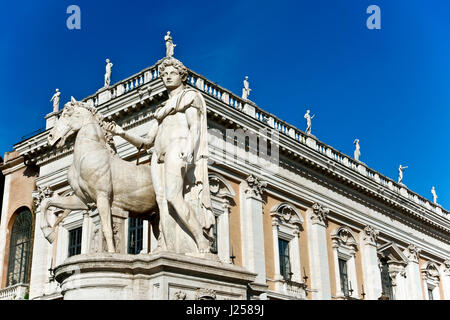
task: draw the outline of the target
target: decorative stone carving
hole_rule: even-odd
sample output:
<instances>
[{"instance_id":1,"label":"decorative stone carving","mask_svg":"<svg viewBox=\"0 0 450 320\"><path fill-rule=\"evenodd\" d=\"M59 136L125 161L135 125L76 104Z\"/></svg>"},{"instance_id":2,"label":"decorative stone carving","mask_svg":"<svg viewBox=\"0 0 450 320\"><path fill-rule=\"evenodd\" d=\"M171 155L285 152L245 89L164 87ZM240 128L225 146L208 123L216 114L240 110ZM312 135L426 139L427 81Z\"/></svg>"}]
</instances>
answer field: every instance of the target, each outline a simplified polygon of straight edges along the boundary
<instances>
[{"instance_id":1,"label":"decorative stone carving","mask_svg":"<svg viewBox=\"0 0 450 320\"><path fill-rule=\"evenodd\" d=\"M259 198L261 197L263 192L267 185L267 183L266 182L261 180L253 175L250 175L246 180L248 187L247 189L246 187L245 193L250 196L253 196Z\"/></svg>"},{"instance_id":2,"label":"decorative stone carving","mask_svg":"<svg viewBox=\"0 0 450 320\"><path fill-rule=\"evenodd\" d=\"M174 293L173 298L175 300L186 300L186 293L184 291L178 290L178 291Z\"/></svg>"},{"instance_id":3,"label":"decorative stone carving","mask_svg":"<svg viewBox=\"0 0 450 320\"><path fill-rule=\"evenodd\" d=\"M433 198L433 203L437 204L437 199L438 197L436 193L435 188L433 185L431 191Z\"/></svg>"},{"instance_id":4,"label":"decorative stone carving","mask_svg":"<svg viewBox=\"0 0 450 320\"><path fill-rule=\"evenodd\" d=\"M51 101L53 102L53 112L58 112L59 109L60 95L61 94L58 88L57 88L55 93L50 100Z\"/></svg>"},{"instance_id":5,"label":"decorative stone carving","mask_svg":"<svg viewBox=\"0 0 450 320\"><path fill-rule=\"evenodd\" d=\"M305 120L306 118L307 125L306 130L306 134L311 134L311 128L312 122L311 120L316 116L314 115L310 116L310 110L307 110L304 116Z\"/></svg>"},{"instance_id":6,"label":"decorative stone carving","mask_svg":"<svg viewBox=\"0 0 450 320\"><path fill-rule=\"evenodd\" d=\"M425 280L428 280L435 283L435 284L439 283L440 276L439 274L439 270L437 265L431 262L429 262L425 264L425 266L421 269L422 273Z\"/></svg>"},{"instance_id":7,"label":"decorative stone carving","mask_svg":"<svg viewBox=\"0 0 450 320\"><path fill-rule=\"evenodd\" d=\"M113 63L111 63L109 59L106 59L105 76L105 81L104 86L105 88L110 86L111 73L112 69Z\"/></svg>"},{"instance_id":8,"label":"decorative stone carving","mask_svg":"<svg viewBox=\"0 0 450 320\"><path fill-rule=\"evenodd\" d=\"M416 246L412 244L410 244L403 252L407 259L410 261L418 263L419 254L421 250Z\"/></svg>"},{"instance_id":9,"label":"decorative stone carving","mask_svg":"<svg viewBox=\"0 0 450 320\"><path fill-rule=\"evenodd\" d=\"M245 78L243 82L244 86L244 88L242 90L242 99L248 99L249 94L250 96L250 91L253 90L249 88L248 76L245 76Z\"/></svg>"},{"instance_id":10,"label":"decorative stone carving","mask_svg":"<svg viewBox=\"0 0 450 320\"><path fill-rule=\"evenodd\" d=\"M333 244L333 247L346 247L350 252L353 256L356 252L357 248L357 242L351 231L346 227L342 227L337 229L335 233L331 235L332 240Z\"/></svg>"},{"instance_id":11,"label":"decorative stone carving","mask_svg":"<svg viewBox=\"0 0 450 320\"><path fill-rule=\"evenodd\" d=\"M407 168L408 168L408 166L404 166L404 167L401 165L399 165L398 172L399 172L398 183L401 184L402 184L403 176L403 170Z\"/></svg>"},{"instance_id":12,"label":"decorative stone carving","mask_svg":"<svg viewBox=\"0 0 450 320\"><path fill-rule=\"evenodd\" d=\"M50 198L53 194L53 193L48 186L44 186L46 187L38 187L36 192L33 192L32 196L35 207L36 208L38 208L43 200L46 198Z\"/></svg>"},{"instance_id":13,"label":"decorative stone carving","mask_svg":"<svg viewBox=\"0 0 450 320\"><path fill-rule=\"evenodd\" d=\"M355 139L353 143L355 144L354 159L358 161L359 161L359 158L361 154L360 150L359 139Z\"/></svg>"},{"instance_id":14,"label":"decorative stone carving","mask_svg":"<svg viewBox=\"0 0 450 320\"><path fill-rule=\"evenodd\" d=\"M48 135L48 142L50 146L62 147L66 139L73 133L77 133L73 154L73 162L68 171L68 180L71 187L75 192L73 196L62 197L55 195L45 201L45 205L41 204L41 210L44 216L48 215L47 209L52 206L57 208L66 209L67 214L72 210L86 210L95 205L98 209L103 233L106 239L108 252L115 252L111 219L112 212L115 208L132 211L136 213L146 214L152 211L157 205L149 166L141 166L131 165L115 155L115 148L111 135L103 129L106 125L103 117L96 108L90 107L87 103L79 102L72 97L72 101L66 104L59 119ZM55 239L47 218L41 224L44 236L51 242ZM81 165L81 159L90 165ZM92 204L85 199L91 199L96 202ZM80 185L88 186L82 189ZM115 202L114 199L121 199Z\"/></svg>"},{"instance_id":15,"label":"decorative stone carving","mask_svg":"<svg viewBox=\"0 0 450 320\"><path fill-rule=\"evenodd\" d=\"M314 203L312 207L311 218L313 224L315 224L317 223L325 225L326 223L327 216L329 212L329 209L323 207L322 205L318 203Z\"/></svg>"},{"instance_id":16,"label":"decorative stone carving","mask_svg":"<svg viewBox=\"0 0 450 320\"><path fill-rule=\"evenodd\" d=\"M155 188L160 216L159 224L158 251L172 251L180 253L209 253L213 237L213 227L215 220L211 205L207 160L208 156L206 105L202 95L196 90L186 86L188 76L186 67L178 60L170 56L170 51L169 56L160 61L158 71L168 92L169 99L155 111L149 125L149 131L146 138L131 134L115 124L108 125L107 130L117 135L139 148L149 149L154 148L151 160L150 170ZM170 45L171 38L166 39Z\"/></svg>"},{"instance_id":17,"label":"decorative stone carving","mask_svg":"<svg viewBox=\"0 0 450 320\"><path fill-rule=\"evenodd\" d=\"M173 44L172 38L170 34L170 31L168 31L164 38L164 39L166 43L166 57L173 57L174 53L174 48L176 45L177 44Z\"/></svg>"},{"instance_id":18,"label":"decorative stone carving","mask_svg":"<svg viewBox=\"0 0 450 320\"><path fill-rule=\"evenodd\" d=\"M450 275L450 259L443 261L443 273L446 275Z\"/></svg>"},{"instance_id":19,"label":"decorative stone carving","mask_svg":"<svg viewBox=\"0 0 450 320\"><path fill-rule=\"evenodd\" d=\"M195 296L195 300L216 300L216 293L214 290L210 289L203 289L203 288L197 290Z\"/></svg>"},{"instance_id":20,"label":"decorative stone carving","mask_svg":"<svg viewBox=\"0 0 450 320\"><path fill-rule=\"evenodd\" d=\"M373 227L368 225L364 228L363 233L362 240L367 244L374 245L376 246L377 241L379 233L379 231L374 229Z\"/></svg>"},{"instance_id":21,"label":"decorative stone carving","mask_svg":"<svg viewBox=\"0 0 450 320\"><path fill-rule=\"evenodd\" d=\"M272 225L285 224L289 224L295 226L297 233L300 227L303 222L303 220L299 214L293 206L287 203L282 203L275 208L271 210L272 221Z\"/></svg>"}]
</instances>

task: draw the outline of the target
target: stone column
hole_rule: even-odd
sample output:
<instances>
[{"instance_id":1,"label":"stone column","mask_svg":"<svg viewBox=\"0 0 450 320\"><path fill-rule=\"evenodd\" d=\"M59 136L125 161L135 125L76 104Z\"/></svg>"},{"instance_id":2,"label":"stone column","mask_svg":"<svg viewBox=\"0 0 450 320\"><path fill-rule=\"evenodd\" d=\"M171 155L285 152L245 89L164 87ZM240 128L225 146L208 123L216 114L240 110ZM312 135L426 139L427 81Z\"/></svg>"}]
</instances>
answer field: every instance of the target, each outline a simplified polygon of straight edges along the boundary
<instances>
[{"instance_id":1,"label":"stone column","mask_svg":"<svg viewBox=\"0 0 450 320\"><path fill-rule=\"evenodd\" d=\"M89 213L87 210L83 212L83 216L82 233L81 253L82 254L87 254L89 251L89 234L90 236L89 229Z\"/></svg>"},{"instance_id":2,"label":"stone column","mask_svg":"<svg viewBox=\"0 0 450 320\"><path fill-rule=\"evenodd\" d=\"M47 285L48 281L49 271L47 270L51 267L52 251L52 245L45 239L42 230L41 232L40 224L42 220L42 214L38 208L35 214L35 228L33 246L32 260L30 280L29 298L31 299L42 296Z\"/></svg>"},{"instance_id":3,"label":"stone column","mask_svg":"<svg viewBox=\"0 0 450 320\"><path fill-rule=\"evenodd\" d=\"M448 259L443 263L441 277L442 281L443 297L444 300L450 300L450 259Z\"/></svg>"},{"instance_id":4,"label":"stone column","mask_svg":"<svg viewBox=\"0 0 450 320\"><path fill-rule=\"evenodd\" d=\"M409 261L406 267L406 289L407 295L406 299L413 300L423 300L420 272L418 260L420 251L415 245L410 244L403 252Z\"/></svg>"},{"instance_id":5,"label":"stone column","mask_svg":"<svg viewBox=\"0 0 450 320\"><path fill-rule=\"evenodd\" d=\"M223 198L223 203L222 205L223 209L223 213L218 216L218 235L223 235L218 241L218 254L221 261L227 263L231 263L230 254L229 228L229 219L230 205L229 200Z\"/></svg>"},{"instance_id":6,"label":"stone column","mask_svg":"<svg viewBox=\"0 0 450 320\"><path fill-rule=\"evenodd\" d=\"M379 262L377 254L377 239L379 232L370 226L366 226L361 234L361 243L362 265L365 291L366 295L366 299L371 300L376 300L380 297L382 292L381 279L381 275L379 267Z\"/></svg>"},{"instance_id":7,"label":"stone column","mask_svg":"<svg viewBox=\"0 0 450 320\"><path fill-rule=\"evenodd\" d=\"M291 268L291 272L293 273L292 278L293 281L300 283L302 282L301 271L300 255L299 238L300 230L297 228L294 232L294 238L291 242L292 248L291 246L292 251L291 255L292 259Z\"/></svg>"},{"instance_id":8,"label":"stone column","mask_svg":"<svg viewBox=\"0 0 450 320\"><path fill-rule=\"evenodd\" d=\"M274 259L274 280L277 281L283 280L282 275L281 277L280 263L279 254L278 233L278 221L277 217L272 217L272 225L273 239Z\"/></svg>"},{"instance_id":9,"label":"stone column","mask_svg":"<svg viewBox=\"0 0 450 320\"><path fill-rule=\"evenodd\" d=\"M265 255L264 246L263 214L262 205L262 200L261 196L266 184L251 174L241 185L242 204L241 209L241 224L243 265L250 271L258 273L254 283L266 285Z\"/></svg>"},{"instance_id":10,"label":"stone column","mask_svg":"<svg viewBox=\"0 0 450 320\"><path fill-rule=\"evenodd\" d=\"M315 300L322 300L331 299L331 292L329 271L328 256L326 233L326 218L329 210L316 202L312 207L307 210L309 250L311 277L311 289L314 290L311 297Z\"/></svg>"}]
</instances>

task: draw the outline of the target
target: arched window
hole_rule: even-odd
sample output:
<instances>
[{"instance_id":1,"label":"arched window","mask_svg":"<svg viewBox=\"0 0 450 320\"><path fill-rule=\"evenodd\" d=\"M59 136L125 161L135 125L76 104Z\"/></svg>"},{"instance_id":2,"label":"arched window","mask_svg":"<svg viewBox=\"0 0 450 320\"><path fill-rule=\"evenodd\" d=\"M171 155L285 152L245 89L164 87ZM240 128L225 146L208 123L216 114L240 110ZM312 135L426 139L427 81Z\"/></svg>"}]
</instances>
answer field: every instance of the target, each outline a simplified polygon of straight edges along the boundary
<instances>
[{"instance_id":1,"label":"arched window","mask_svg":"<svg viewBox=\"0 0 450 320\"><path fill-rule=\"evenodd\" d=\"M20 283L28 283L28 271L30 252L30 244L32 224L32 217L31 212L27 209L22 209L15 219L11 234L9 254L7 286L11 286Z\"/></svg>"}]
</instances>

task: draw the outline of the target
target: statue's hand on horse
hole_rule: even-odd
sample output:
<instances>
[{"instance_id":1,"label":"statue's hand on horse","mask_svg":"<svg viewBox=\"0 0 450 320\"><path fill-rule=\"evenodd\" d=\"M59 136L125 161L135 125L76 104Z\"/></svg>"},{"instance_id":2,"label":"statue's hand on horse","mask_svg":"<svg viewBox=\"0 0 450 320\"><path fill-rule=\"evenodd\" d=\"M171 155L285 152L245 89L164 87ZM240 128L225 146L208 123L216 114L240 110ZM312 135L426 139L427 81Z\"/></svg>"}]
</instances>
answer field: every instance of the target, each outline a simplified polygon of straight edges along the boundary
<instances>
[{"instance_id":1,"label":"statue's hand on horse","mask_svg":"<svg viewBox=\"0 0 450 320\"><path fill-rule=\"evenodd\" d=\"M125 133L124 129L117 124L113 121L107 124L106 123L105 129L109 132L110 132L114 135L124 136L122 135Z\"/></svg>"}]
</instances>

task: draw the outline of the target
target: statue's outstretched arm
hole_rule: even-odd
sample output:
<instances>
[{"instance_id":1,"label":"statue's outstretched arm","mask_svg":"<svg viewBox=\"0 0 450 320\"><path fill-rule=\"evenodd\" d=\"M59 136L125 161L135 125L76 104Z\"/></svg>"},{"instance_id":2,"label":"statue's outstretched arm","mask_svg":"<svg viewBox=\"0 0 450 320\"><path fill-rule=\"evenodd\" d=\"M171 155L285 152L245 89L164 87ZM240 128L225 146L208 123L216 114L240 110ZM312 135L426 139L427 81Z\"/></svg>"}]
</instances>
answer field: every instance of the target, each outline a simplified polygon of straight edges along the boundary
<instances>
[{"instance_id":1,"label":"statue's outstretched arm","mask_svg":"<svg viewBox=\"0 0 450 320\"><path fill-rule=\"evenodd\" d=\"M149 134L147 138L143 138L139 136L130 133L126 131L114 122L109 123L106 127L106 130L114 134L114 135L118 135L130 143L138 148L150 149L153 146L157 131L158 125L158 121L154 118L150 123L150 127Z\"/></svg>"}]
</instances>

